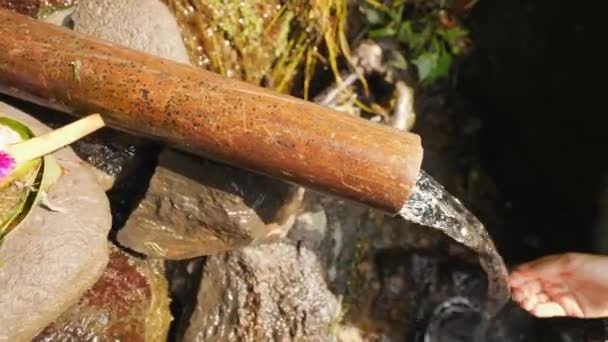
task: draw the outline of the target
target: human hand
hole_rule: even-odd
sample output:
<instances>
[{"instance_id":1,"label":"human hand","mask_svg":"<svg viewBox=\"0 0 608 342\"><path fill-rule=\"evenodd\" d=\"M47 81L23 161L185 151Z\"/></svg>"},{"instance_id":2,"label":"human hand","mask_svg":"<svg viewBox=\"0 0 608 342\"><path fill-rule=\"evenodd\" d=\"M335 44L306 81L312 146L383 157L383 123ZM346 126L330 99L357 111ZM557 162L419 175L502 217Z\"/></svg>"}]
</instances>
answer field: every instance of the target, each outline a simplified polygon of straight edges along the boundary
<instances>
[{"instance_id":1,"label":"human hand","mask_svg":"<svg viewBox=\"0 0 608 342\"><path fill-rule=\"evenodd\" d=\"M538 317L547 317L564 316L584 318L591 318L608 317L608 257L588 254L574 253L567 253L547 256L528 263L523 264L514 269L509 278L513 300L517 302L525 309Z\"/></svg>"}]
</instances>

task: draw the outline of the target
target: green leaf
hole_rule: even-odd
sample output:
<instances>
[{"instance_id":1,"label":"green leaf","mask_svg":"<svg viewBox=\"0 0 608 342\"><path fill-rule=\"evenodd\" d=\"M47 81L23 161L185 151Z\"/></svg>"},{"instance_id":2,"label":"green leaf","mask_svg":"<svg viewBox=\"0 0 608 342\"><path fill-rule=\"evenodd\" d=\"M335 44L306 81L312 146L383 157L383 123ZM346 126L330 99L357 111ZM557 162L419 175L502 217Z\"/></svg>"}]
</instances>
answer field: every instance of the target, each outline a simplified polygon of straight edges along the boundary
<instances>
[{"instance_id":1,"label":"green leaf","mask_svg":"<svg viewBox=\"0 0 608 342\"><path fill-rule=\"evenodd\" d=\"M0 240L13 228L15 224L19 222L18 217L26 208L33 195L37 176L39 176L39 172L41 165L40 160L36 160L33 164L21 169L20 175L14 176L13 179L0 189Z\"/></svg>"},{"instance_id":2,"label":"green leaf","mask_svg":"<svg viewBox=\"0 0 608 342\"><path fill-rule=\"evenodd\" d=\"M400 52L396 51L393 51L391 55L392 55L391 58L388 63L392 66L398 69L402 70L406 70L408 65L407 61L404 56Z\"/></svg>"},{"instance_id":3,"label":"green leaf","mask_svg":"<svg viewBox=\"0 0 608 342\"><path fill-rule=\"evenodd\" d=\"M416 65L418 72L418 76L421 81L427 80L432 73L437 64L438 57L437 53L426 52L419 55L412 63Z\"/></svg>"},{"instance_id":4,"label":"green leaf","mask_svg":"<svg viewBox=\"0 0 608 342\"><path fill-rule=\"evenodd\" d=\"M392 26L385 26L387 27L383 27L376 29L370 30L368 34L369 37L375 39L388 38L393 37L397 35L397 30Z\"/></svg>"},{"instance_id":5,"label":"green leaf","mask_svg":"<svg viewBox=\"0 0 608 342\"><path fill-rule=\"evenodd\" d=\"M56 159L53 155L48 155L43 158L44 160L44 167L42 179L40 185L40 192L46 192L55 184L62 174L62 169ZM38 201L35 203L37 204L40 202Z\"/></svg>"},{"instance_id":6,"label":"green leaf","mask_svg":"<svg viewBox=\"0 0 608 342\"><path fill-rule=\"evenodd\" d=\"M0 124L9 128L15 132L18 133L20 137L24 140L28 139L34 136L33 132L26 126L18 121L7 117L0 117Z\"/></svg>"},{"instance_id":7,"label":"green leaf","mask_svg":"<svg viewBox=\"0 0 608 342\"><path fill-rule=\"evenodd\" d=\"M458 46L459 39L460 40L467 37L469 33L468 31L460 27L456 27L449 30L438 30L437 33L439 36L443 38L450 47L451 51L455 54L460 54L460 49Z\"/></svg>"},{"instance_id":8,"label":"green leaf","mask_svg":"<svg viewBox=\"0 0 608 342\"><path fill-rule=\"evenodd\" d=\"M397 37L397 40L403 43L407 43L410 44L414 41L416 40L416 34L412 29L411 22L409 21L405 21L401 23Z\"/></svg>"},{"instance_id":9,"label":"green leaf","mask_svg":"<svg viewBox=\"0 0 608 342\"><path fill-rule=\"evenodd\" d=\"M32 211L41 201L45 192L55 183L60 176L62 171L58 163L52 155L48 155L44 157L30 161L20 166L5 180L0 185L0 243L5 236L11 231L17 228L30 215ZM18 121L5 117L0 117L0 125L4 125L20 135L25 140L32 138L34 135L28 127Z\"/></svg>"},{"instance_id":10,"label":"green leaf","mask_svg":"<svg viewBox=\"0 0 608 342\"><path fill-rule=\"evenodd\" d=\"M386 18L385 14L381 11L370 7L364 7L363 11L366 17L367 22L372 25L380 25L384 23L386 19Z\"/></svg>"},{"instance_id":11,"label":"green leaf","mask_svg":"<svg viewBox=\"0 0 608 342\"><path fill-rule=\"evenodd\" d=\"M448 75L452 61L452 56L442 48L437 52L426 52L418 56L413 62L416 66L418 71L418 75L421 82L428 84Z\"/></svg>"}]
</instances>

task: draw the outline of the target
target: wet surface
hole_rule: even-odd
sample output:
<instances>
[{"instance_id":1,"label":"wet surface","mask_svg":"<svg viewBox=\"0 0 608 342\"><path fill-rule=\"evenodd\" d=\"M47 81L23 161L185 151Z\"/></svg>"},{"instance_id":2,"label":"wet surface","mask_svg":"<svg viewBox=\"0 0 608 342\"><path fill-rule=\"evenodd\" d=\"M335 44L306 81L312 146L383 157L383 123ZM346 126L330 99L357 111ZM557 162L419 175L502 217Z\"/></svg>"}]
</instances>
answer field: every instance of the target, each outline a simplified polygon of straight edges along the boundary
<instances>
[{"instance_id":1,"label":"wet surface","mask_svg":"<svg viewBox=\"0 0 608 342\"><path fill-rule=\"evenodd\" d=\"M129 255L112 246L108 266L97 282L87 291L77 304L71 307L60 316L57 320L42 331L33 341L38 342L67 341L165 341L167 335L171 318L169 310L169 299L162 261L145 261Z\"/></svg>"},{"instance_id":2,"label":"wet surface","mask_svg":"<svg viewBox=\"0 0 608 342\"><path fill-rule=\"evenodd\" d=\"M481 265L487 273L489 285L487 303L484 308L491 317L503 306L510 297L510 292L507 281L508 273L504 262L496 249L493 241L481 222L468 210L464 207L460 201L445 191L443 187L425 172L421 171L415 190L399 214L406 220L437 229L457 241L472 249L479 256Z\"/></svg>"}]
</instances>

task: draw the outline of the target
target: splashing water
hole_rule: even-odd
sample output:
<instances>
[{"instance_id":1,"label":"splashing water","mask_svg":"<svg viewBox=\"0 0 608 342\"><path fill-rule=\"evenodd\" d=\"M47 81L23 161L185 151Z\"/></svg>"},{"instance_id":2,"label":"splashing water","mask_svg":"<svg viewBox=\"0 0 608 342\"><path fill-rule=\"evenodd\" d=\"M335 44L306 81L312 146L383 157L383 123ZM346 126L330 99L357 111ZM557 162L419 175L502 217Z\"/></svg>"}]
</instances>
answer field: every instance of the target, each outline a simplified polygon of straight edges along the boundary
<instances>
[{"instance_id":1,"label":"splashing water","mask_svg":"<svg viewBox=\"0 0 608 342\"><path fill-rule=\"evenodd\" d=\"M480 221L462 205L460 201L451 195L436 181L430 176L421 170L415 189L408 201L401 210L399 214L405 219L412 222L439 230L445 234L476 252L479 256L481 265L488 277L488 300L485 312L491 316L495 315L506 303L510 297L510 291L507 282L508 273L505 264L496 250L491 238Z\"/></svg>"}]
</instances>

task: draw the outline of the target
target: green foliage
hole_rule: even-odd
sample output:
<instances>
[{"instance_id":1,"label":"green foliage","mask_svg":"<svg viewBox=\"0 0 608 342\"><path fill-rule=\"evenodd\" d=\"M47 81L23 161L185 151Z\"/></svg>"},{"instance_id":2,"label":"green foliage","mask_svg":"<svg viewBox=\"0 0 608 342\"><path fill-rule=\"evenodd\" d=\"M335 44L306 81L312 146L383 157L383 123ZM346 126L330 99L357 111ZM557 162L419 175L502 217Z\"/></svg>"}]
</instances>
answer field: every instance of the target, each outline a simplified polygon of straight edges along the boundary
<instances>
[{"instance_id":1,"label":"green foliage","mask_svg":"<svg viewBox=\"0 0 608 342\"><path fill-rule=\"evenodd\" d=\"M4 180L0 185L0 243L5 236L11 231L15 229L29 216L32 211L42 200L46 192L57 180L61 174L61 168L53 156L49 155L42 158L30 161L18 166L8 179ZM20 122L6 117L0 117L0 125L4 126L15 132L24 140L30 139L34 136L30 129Z\"/></svg>"},{"instance_id":2,"label":"green foliage","mask_svg":"<svg viewBox=\"0 0 608 342\"><path fill-rule=\"evenodd\" d=\"M339 76L338 57L349 59L350 54L346 32L348 12L348 0L164 0L169 6L180 24L184 38L194 64L229 77L239 78L245 81L288 93L292 90L294 80L300 69L304 68L304 97L307 98L308 90L317 62L327 63L337 79ZM320 47L324 45L327 51L322 54Z\"/></svg>"},{"instance_id":3,"label":"green foliage","mask_svg":"<svg viewBox=\"0 0 608 342\"><path fill-rule=\"evenodd\" d=\"M368 24L367 37L374 39L393 39L399 43L400 51L394 51L389 62L393 67L404 70L411 65L415 66L419 80L424 84L430 84L444 77L449 73L454 57L463 53L463 42L468 38L468 31L452 22L446 23L446 11L438 4L430 7L428 3L402 0L387 1L383 3L373 0L364 0L361 7Z\"/></svg>"}]
</instances>

